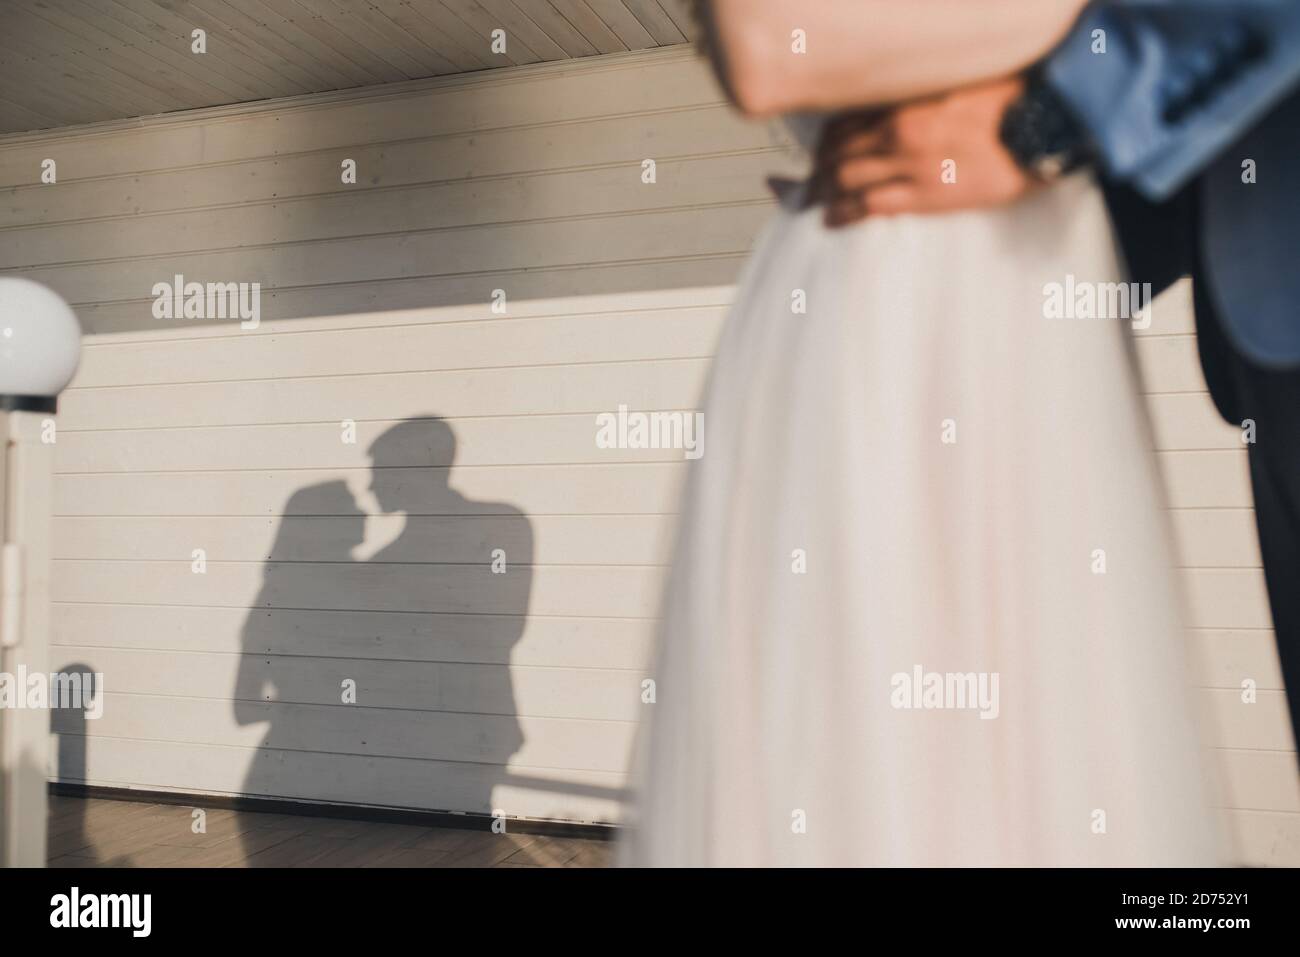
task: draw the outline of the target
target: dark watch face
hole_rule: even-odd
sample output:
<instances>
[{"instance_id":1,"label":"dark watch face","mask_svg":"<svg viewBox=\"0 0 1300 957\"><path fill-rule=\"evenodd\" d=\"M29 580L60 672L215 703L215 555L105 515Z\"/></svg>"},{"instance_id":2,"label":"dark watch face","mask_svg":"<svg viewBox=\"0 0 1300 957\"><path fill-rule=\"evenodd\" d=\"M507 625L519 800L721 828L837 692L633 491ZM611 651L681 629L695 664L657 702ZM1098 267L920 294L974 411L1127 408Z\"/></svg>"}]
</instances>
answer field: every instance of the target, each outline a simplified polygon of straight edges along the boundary
<instances>
[{"instance_id":1,"label":"dark watch face","mask_svg":"<svg viewBox=\"0 0 1300 957\"><path fill-rule=\"evenodd\" d=\"M1079 164L1082 142L1080 131L1067 110L1051 88L1040 80L1031 80L1024 95L1007 110L1001 129L1002 141L1018 164L1036 174L1049 177L1060 174Z\"/></svg>"}]
</instances>

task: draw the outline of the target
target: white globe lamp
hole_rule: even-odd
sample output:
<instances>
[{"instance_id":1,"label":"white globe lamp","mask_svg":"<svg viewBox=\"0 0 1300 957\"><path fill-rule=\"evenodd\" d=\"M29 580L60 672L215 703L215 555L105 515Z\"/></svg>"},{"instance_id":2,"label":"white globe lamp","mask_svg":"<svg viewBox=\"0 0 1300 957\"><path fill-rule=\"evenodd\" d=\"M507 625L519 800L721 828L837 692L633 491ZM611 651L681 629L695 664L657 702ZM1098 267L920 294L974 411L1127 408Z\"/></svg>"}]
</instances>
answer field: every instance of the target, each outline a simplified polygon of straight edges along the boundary
<instances>
[{"instance_id":1,"label":"white globe lamp","mask_svg":"<svg viewBox=\"0 0 1300 957\"><path fill-rule=\"evenodd\" d=\"M53 412L55 400L72 379L79 363L81 328L71 308L57 293L34 281L13 277L0 277L0 409Z\"/></svg>"}]
</instances>

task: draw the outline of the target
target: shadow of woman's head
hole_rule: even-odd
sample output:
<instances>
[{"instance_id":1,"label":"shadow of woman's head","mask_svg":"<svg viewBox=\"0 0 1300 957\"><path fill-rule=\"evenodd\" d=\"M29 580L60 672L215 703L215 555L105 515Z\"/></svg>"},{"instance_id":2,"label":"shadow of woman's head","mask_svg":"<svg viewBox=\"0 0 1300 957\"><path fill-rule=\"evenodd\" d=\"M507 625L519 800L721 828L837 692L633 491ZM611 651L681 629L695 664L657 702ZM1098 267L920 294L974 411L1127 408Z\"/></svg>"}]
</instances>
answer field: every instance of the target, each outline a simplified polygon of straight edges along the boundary
<instances>
[{"instance_id":1,"label":"shadow of woman's head","mask_svg":"<svg viewBox=\"0 0 1300 957\"><path fill-rule=\"evenodd\" d=\"M284 514L268 558L272 562L302 561L323 562L352 560L352 553L365 539L365 513L357 504L345 482L337 480L305 487L294 492L286 502Z\"/></svg>"}]
</instances>

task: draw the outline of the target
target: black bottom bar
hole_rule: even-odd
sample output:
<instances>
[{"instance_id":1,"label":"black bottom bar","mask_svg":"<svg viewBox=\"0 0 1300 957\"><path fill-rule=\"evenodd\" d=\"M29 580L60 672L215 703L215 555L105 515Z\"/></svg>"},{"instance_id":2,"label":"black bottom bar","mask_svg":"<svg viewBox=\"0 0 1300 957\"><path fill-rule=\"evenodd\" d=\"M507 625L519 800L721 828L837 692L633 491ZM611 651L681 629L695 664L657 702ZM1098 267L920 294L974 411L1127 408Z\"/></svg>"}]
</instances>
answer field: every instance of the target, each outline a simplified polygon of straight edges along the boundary
<instances>
[{"instance_id":1,"label":"black bottom bar","mask_svg":"<svg viewBox=\"0 0 1300 957\"><path fill-rule=\"evenodd\" d=\"M449 871L37 870L0 872L0 921L7 944L45 935L117 944L149 939L168 945L254 945L259 953L282 941L298 951L318 943L338 954L340 945L393 945L515 947L618 952L637 940L675 949L717 930L737 950L737 940L763 939L767 951L795 941L801 952L851 936L856 945L910 943L917 953L933 953L934 945L953 939L981 952L1011 943L1103 938L1149 946L1203 940L1225 948L1291 935L1295 882L1293 872L1255 869L1060 871L1009 870L765 871L727 872L518 869ZM116 927L69 926L75 890L79 925L116 917ZM148 895L148 938L143 938L145 898L100 895Z\"/></svg>"}]
</instances>

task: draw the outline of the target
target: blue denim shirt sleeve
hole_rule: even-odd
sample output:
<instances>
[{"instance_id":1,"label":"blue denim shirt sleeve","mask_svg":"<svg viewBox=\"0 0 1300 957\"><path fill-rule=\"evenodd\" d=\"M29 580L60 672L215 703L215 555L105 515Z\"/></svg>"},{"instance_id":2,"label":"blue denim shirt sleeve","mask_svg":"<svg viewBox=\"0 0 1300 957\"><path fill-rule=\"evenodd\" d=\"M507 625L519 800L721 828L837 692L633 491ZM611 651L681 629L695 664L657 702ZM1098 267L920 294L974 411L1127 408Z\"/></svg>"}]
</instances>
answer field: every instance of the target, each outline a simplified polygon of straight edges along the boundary
<instances>
[{"instance_id":1,"label":"blue denim shirt sleeve","mask_svg":"<svg viewBox=\"0 0 1300 957\"><path fill-rule=\"evenodd\" d=\"M1088 133L1106 172L1153 200L1164 200L1196 175L1300 83L1300 0L1103 0L1089 6L1063 42L1045 63L1045 77Z\"/></svg>"}]
</instances>

